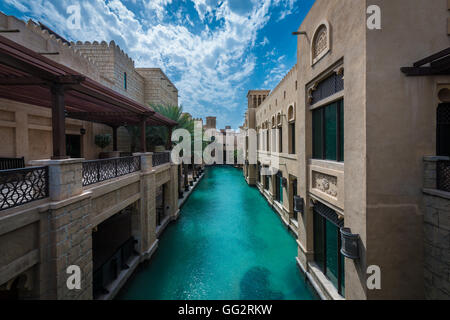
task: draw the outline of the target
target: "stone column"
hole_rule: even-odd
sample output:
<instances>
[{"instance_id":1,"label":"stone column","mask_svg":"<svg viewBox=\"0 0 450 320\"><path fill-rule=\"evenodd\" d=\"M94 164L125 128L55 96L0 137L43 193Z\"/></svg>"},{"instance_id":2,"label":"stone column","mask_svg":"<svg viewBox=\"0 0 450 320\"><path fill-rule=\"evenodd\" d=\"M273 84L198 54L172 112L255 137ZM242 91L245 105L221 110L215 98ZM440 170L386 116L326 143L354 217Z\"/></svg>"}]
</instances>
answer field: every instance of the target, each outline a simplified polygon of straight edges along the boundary
<instances>
[{"instance_id":1,"label":"stone column","mask_svg":"<svg viewBox=\"0 0 450 320\"><path fill-rule=\"evenodd\" d=\"M187 164L183 164L184 178L184 187L186 192L189 191L189 182L188 177L189 175L188 170L188 166Z\"/></svg>"},{"instance_id":2,"label":"stone column","mask_svg":"<svg viewBox=\"0 0 450 320\"><path fill-rule=\"evenodd\" d=\"M179 165L177 166L178 170L178 185L177 183L178 191L178 198L181 199L183 198L183 187L184 187L182 183L183 183L182 169L182 165Z\"/></svg>"},{"instance_id":3,"label":"stone column","mask_svg":"<svg viewBox=\"0 0 450 320\"><path fill-rule=\"evenodd\" d=\"M43 280L40 284L47 285L43 299L74 300L89 300L93 298L93 282L92 246L91 203L91 196L89 192L83 192L82 183L82 159L69 159L67 160L51 160L33 161L29 164L36 166L49 166L49 186L51 203L49 209L42 214L41 222L48 230L45 239L41 239L41 255L40 274ZM78 269L81 273L81 287L73 289L68 287L68 278L75 274L67 274L71 265Z\"/></svg>"},{"instance_id":4,"label":"stone column","mask_svg":"<svg viewBox=\"0 0 450 320\"><path fill-rule=\"evenodd\" d=\"M437 162L443 160L443 161L450 160L450 158L446 157L431 156L427 156L425 157L424 158L424 182L423 187L426 189L437 189Z\"/></svg>"},{"instance_id":5,"label":"stone column","mask_svg":"<svg viewBox=\"0 0 450 320\"><path fill-rule=\"evenodd\" d=\"M156 223L155 184L155 175L153 171L152 157L154 153L137 153L132 155L141 157L141 196L139 209L140 217L140 222L137 224L141 227L134 231L134 237L138 240L137 251L146 258L150 258L157 246L156 233Z\"/></svg>"},{"instance_id":6,"label":"stone column","mask_svg":"<svg viewBox=\"0 0 450 320\"><path fill-rule=\"evenodd\" d=\"M172 163L171 166L171 170L170 191L170 197L169 201L170 205L170 214L172 218L174 220L178 218L178 203L179 193L178 172L178 166Z\"/></svg>"}]
</instances>

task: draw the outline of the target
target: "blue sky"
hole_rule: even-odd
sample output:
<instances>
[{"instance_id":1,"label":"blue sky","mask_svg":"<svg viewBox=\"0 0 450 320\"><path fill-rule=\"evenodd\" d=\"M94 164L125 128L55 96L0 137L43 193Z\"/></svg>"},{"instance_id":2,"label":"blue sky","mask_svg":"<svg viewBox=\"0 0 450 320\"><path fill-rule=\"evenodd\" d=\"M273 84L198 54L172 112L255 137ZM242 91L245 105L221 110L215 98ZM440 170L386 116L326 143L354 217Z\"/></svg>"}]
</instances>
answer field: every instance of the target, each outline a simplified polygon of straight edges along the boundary
<instances>
[{"instance_id":1,"label":"blue sky","mask_svg":"<svg viewBox=\"0 0 450 320\"><path fill-rule=\"evenodd\" d=\"M195 117L217 116L218 127L223 128L228 124L237 129L243 122L243 117L247 106L246 95L249 89L272 89L277 84L296 62L296 37L291 35L291 31L296 31L315 0L1 0L0 10L7 14L16 16L25 20L32 19L44 23L69 40L78 41L114 41L135 60L137 67L159 67L168 75L180 91L180 104ZM68 14L67 7L79 3L81 10L81 30L73 30L67 27Z\"/></svg>"}]
</instances>

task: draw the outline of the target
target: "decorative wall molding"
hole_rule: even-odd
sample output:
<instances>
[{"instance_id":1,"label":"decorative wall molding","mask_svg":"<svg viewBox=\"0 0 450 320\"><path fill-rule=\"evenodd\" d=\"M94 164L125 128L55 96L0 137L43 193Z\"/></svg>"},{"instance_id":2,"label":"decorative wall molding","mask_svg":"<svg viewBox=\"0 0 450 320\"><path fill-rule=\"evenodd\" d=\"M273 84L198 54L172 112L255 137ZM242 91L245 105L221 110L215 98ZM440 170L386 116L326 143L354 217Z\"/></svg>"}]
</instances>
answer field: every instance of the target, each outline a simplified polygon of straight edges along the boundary
<instances>
[{"instance_id":1,"label":"decorative wall molding","mask_svg":"<svg viewBox=\"0 0 450 320\"><path fill-rule=\"evenodd\" d=\"M313 172L313 178L312 183L313 183L312 187L317 190L337 199L338 195L338 182L337 177L314 171Z\"/></svg>"},{"instance_id":2,"label":"decorative wall molding","mask_svg":"<svg viewBox=\"0 0 450 320\"><path fill-rule=\"evenodd\" d=\"M331 49L331 30L328 21L324 20L319 24L314 33L311 48L311 65L315 64L325 56Z\"/></svg>"}]
</instances>

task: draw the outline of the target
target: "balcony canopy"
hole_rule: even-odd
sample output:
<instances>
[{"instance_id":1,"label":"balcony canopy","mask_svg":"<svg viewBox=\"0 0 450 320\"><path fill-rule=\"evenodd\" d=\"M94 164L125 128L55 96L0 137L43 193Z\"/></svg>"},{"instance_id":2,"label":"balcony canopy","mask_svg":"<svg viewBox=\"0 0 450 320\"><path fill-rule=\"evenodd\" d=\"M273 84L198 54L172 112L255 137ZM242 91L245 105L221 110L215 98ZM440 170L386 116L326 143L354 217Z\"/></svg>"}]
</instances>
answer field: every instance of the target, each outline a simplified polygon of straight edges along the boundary
<instances>
[{"instance_id":1,"label":"balcony canopy","mask_svg":"<svg viewBox=\"0 0 450 320\"><path fill-rule=\"evenodd\" d=\"M52 107L52 99L51 88L55 85L63 87L65 95L65 115L70 118L95 122L115 126L140 124L143 118L146 120L147 125L158 126L176 126L176 122L155 112L149 107L139 103L67 67L53 61L0 35L0 97L12 100L44 107Z\"/></svg>"},{"instance_id":2,"label":"balcony canopy","mask_svg":"<svg viewBox=\"0 0 450 320\"><path fill-rule=\"evenodd\" d=\"M119 126L140 124L141 130L141 151L146 152L145 126L165 126L172 128L178 123L157 113L149 107L139 103L81 74L74 70L49 59L0 35L0 98L7 99L52 109L53 151L53 159L66 159L65 132L65 117L109 125L117 130Z\"/></svg>"},{"instance_id":3,"label":"balcony canopy","mask_svg":"<svg viewBox=\"0 0 450 320\"><path fill-rule=\"evenodd\" d=\"M450 75L450 48L446 49L434 54L414 63L412 67L404 67L400 69L405 75L410 76L422 76L445 75Z\"/></svg>"}]
</instances>

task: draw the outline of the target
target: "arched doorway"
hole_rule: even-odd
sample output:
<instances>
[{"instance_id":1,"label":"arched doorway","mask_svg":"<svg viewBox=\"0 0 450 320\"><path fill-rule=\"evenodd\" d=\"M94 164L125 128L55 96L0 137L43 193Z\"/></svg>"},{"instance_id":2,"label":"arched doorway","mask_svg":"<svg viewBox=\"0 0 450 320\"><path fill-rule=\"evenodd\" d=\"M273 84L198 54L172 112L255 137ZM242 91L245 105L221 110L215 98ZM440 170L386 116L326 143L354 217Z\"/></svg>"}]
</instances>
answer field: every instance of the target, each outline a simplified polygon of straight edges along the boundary
<instances>
[{"instance_id":1,"label":"arched doorway","mask_svg":"<svg viewBox=\"0 0 450 320\"><path fill-rule=\"evenodd\" d=\"M450 103L443 103L438 106L437 113L437 135L436 139L437 143L437 156L446 156L450 157Z\"/></svg>"}]
</instances>

